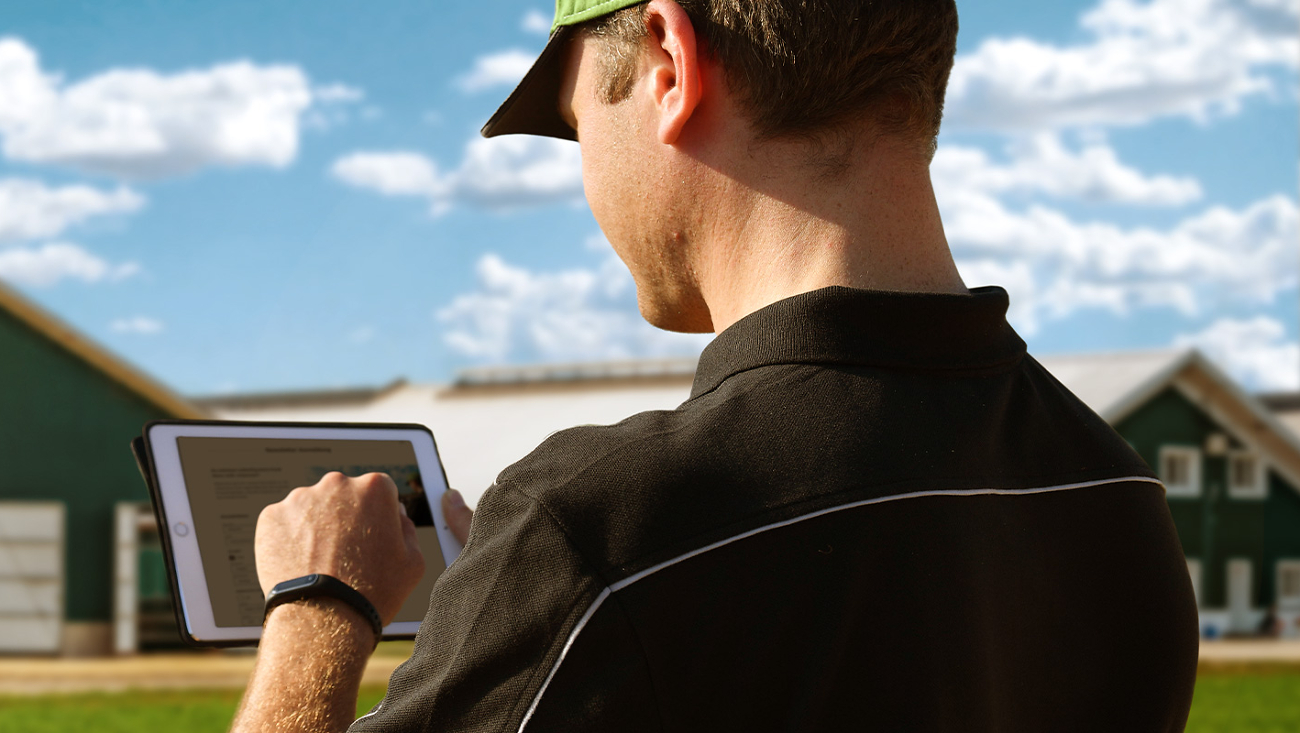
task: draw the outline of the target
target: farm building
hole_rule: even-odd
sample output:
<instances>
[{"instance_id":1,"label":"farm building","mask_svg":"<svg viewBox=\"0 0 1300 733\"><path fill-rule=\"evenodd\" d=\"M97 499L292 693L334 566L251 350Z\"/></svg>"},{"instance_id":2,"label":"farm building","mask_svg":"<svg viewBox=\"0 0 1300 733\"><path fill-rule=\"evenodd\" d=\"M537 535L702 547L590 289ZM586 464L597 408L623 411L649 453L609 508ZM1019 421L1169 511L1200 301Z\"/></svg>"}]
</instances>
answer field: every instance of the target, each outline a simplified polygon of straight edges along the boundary
<instances>
[{"instance_id":1,"label":"farm building","mask_svg":"<svg viewBox=\"0 0 1300 733\"><path fill-rule=\"evenodd\" d=\"M128 447L147 420L171 417L199 417L201 411L0 283L0 481L0 652L99 654L137 647L141 602L162 625L162 639L175 637L166 582L157 552L156 533L148 507L148 496Z\"/></svg>"},{"instance_id":2,"label":"farm building","mask_svg":"<svg viewBox=\"0 0 1300 733\"><path fill-rule=\"evenodd\" d=\"M1300 436L1269 410L1262 401L1249 395L1195 350L1044 358L1044 365L1119 432L1162 477L1201 609L1201 627L1206 636L1255 632L1268 607L1275 606L1289 636L1300 633L1296 620L1300 617Z\"/></svg>"}]
</instances>

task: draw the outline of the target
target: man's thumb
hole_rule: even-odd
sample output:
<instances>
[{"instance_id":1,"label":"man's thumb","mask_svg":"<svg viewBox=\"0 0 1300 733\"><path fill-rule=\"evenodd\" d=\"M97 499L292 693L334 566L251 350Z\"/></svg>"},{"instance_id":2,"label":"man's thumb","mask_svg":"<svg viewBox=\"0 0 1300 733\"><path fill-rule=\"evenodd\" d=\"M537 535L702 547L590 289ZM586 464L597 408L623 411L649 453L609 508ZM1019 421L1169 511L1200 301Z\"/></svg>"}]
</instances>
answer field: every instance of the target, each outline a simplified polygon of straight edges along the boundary
<instances>
[{"instance_id":1,"label":"man's thumb","mask_svg":"<svg viewBox=\"0 0 1300 733\"><path fill-rule=\"evenodd\" d=\"M447 524L453 536L463 545L467 542L473 515L473 511L466 504L462 495L454 489L448 489L441 498L442 508Z\"/></svg>"}]
</instances>

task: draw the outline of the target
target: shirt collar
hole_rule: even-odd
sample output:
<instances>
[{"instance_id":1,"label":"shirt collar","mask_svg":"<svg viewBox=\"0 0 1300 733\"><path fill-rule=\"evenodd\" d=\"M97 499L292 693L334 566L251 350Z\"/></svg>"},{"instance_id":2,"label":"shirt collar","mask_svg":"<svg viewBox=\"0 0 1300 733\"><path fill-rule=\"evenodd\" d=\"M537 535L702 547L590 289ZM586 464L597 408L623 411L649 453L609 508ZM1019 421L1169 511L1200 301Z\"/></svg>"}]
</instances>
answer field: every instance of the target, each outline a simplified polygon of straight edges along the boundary
<instances>
[{"instance_id":1,"label":"shirt collar","mask_svg":"<svg viewBox=\"0 0 1300 733\"><path fill-rule=\"evenodd\" d=\"M1012 364L1025 354L1025 344L1005 320L1009 300L1005 291L998 287L975 288L968 295L871 291L835 286L804 293L776 302L742 318L719 334L701 354L691 394L692 398L713 390L730 376L754 368L777 364L832 364L934 370L982 369Z\"/></svg>"}]
</instances>

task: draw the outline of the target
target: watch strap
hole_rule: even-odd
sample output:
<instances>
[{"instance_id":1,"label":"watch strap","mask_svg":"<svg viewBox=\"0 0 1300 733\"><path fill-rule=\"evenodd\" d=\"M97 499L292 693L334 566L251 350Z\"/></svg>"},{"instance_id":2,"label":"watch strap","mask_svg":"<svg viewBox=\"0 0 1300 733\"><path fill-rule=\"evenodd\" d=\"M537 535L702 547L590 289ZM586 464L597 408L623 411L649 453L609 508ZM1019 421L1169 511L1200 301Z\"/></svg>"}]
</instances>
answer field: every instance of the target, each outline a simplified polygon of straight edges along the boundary
<instances>
[{"instance_id":1,"label":"watch strap","mask_svg":"<svg viewBox=\"0 0 1300 733\"><path fill-rule=\"evenodd\" d=\"M276 584L267 596L264 609L264 620L273 608L281 604L322 597L339 599L354 608L371 624L377 644L382 635L382 620L372 603L361 593L346 583L332 576L324 574L311 574Z\"/></svg>"}]
</instances>

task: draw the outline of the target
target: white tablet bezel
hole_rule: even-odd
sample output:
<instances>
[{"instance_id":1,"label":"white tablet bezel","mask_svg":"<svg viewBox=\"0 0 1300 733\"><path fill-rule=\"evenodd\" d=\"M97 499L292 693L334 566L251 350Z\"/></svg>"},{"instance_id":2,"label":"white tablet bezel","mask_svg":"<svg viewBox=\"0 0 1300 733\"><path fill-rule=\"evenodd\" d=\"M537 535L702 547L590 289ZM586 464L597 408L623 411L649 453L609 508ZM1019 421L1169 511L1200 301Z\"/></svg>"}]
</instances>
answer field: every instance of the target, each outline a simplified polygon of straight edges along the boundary
<instances>
[{"instance_id":1,"label":"white tablet bezel","mask_svg":"<svg viewBox=\"0 0 1300 733\"><path fill-rule=\"evenodd\" d=\"M153 462L157 492L167 525L159 529L168 535L186 634L200 644L260 640L262 626L219 627L215 624L206 575L201 559L188 495L185 486L176 439L182 437L409 441L414 449L446 565L450 566L459 554L462 546L451 534L441 510L441 496L447 489L446 479L431 433L421 428L404 428L391 426L283 425L267 424L162 423L149 426L146 436ZM382 630L385 636L413 636L419 628L420 621L392 622Z\"/></svg>"}]
</instances>

